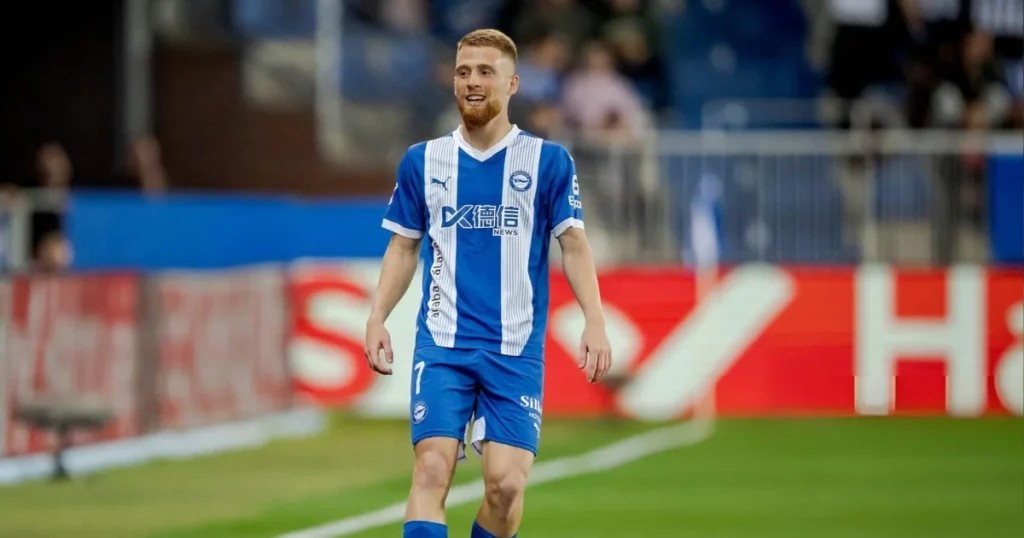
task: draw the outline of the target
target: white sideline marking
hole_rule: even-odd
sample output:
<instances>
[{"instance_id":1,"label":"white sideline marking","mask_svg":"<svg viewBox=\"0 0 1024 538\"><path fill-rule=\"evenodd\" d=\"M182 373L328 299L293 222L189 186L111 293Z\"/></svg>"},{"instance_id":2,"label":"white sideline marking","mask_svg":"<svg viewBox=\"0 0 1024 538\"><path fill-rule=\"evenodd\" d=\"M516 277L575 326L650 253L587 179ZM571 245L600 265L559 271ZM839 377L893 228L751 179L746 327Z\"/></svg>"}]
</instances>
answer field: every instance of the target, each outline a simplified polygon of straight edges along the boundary
<instances>
[{"instance_id":1,"label":"white sideline marking","mask_svg":"<svg viewBox=\"0 0 1024 538\"><path fill-rule=\"evenodd\" d=\"M246 420L184 430L169 430L136 437L73 447L65 454L67 470L74 475L143 464L158 459L183 459L260 446L273 438L304 437L314 435L324 430L327 424L327 417L321 409L313 407L294 409ZM53 455L46 453L0 459L0 486L41 479L52 475L54 468Z\"/></svg>"},{"instance_id":2,"label":"white sideline marking","mask_svg":"<svg viewBox=\"0 0 1024 538\"><path fill-rule=\"evenodd\" d=\"M565 457L536 464L530 474L529 484L533 486L566 478L604 471L624 465L662 451L696 444L708 438L713 430L713 419L703 417L686 423L664 427L628 437L614 443L577 456ZM399 522L404 519L406 502L402 501L375 511L331 522L315 527L281 535L276 538L334 538L347 536L377 527ZM451 488L445 507L453 507L480 500L483 492L483 480L477 480Z\"/></svg>"}]
</instances>

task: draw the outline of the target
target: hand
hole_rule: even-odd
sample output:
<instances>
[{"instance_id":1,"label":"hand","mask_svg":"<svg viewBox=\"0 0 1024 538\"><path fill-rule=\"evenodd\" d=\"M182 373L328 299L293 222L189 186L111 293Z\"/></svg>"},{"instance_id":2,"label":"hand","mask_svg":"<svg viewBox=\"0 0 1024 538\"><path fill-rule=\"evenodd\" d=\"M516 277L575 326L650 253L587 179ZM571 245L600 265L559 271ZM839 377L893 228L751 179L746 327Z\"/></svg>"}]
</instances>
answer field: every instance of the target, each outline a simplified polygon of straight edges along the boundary
<instances>
[{"instance_id":1,"label":"hand","mask_svg":"<svg viewBox=\"0 0 1024 538\"><path fill-rule=\"evenodd\" d=\"M366 333L364 348L364 354L370 367L375 371L384 375L391 375L393 372L389 365L393 363L393 352L391 344L390 334L382 321L372 319L367 322ZM380 352L383 348L383 358Z\"/></svg>"},{"instance_id":2,"label":"hand","mask_svg":"<svg viewBox=\"0 0 1024 538\"><path fill-rule=\"evenodd\" d=\"M612 354L610 344L603 325L587 323L582 334L578 362L579 368L585 371L589 382L593 383L598 381L606 375L612 365Z\"/></svg>"}]
</instances>

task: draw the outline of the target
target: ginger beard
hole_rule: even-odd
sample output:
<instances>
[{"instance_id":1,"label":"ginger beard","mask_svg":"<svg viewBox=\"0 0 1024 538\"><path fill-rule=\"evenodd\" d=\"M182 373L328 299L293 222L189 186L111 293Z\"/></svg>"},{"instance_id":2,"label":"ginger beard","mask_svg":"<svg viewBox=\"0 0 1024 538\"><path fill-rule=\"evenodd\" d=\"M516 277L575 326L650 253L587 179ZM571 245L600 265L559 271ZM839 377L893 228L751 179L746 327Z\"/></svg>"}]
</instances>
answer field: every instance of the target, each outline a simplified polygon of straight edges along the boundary
<instances>
[{"instance_id":1,"label":"ginger beard","mask_svg":"<svg viewBox=\"0 0 1024 538\"><path fill-rule=\"evenodd\" d=\"M458 108L463 121L467 127L472 128L482 127L496 117L501 111L501 105L499 101L488 94L484 94L484 102L473 105L467 101L467 97L478 92L473 92L459 97L457 101Z\"/></svg>"}]
</instances>

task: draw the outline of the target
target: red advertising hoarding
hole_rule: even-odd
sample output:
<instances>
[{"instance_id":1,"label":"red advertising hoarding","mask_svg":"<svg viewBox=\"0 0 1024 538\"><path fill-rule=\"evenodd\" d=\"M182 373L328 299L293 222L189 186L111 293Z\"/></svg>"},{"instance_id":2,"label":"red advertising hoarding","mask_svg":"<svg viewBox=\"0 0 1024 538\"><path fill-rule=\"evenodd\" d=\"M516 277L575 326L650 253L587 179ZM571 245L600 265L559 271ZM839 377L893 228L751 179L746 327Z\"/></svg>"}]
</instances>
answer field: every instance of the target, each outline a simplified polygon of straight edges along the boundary
<instances>
[{"instance_id":1,"label":"red advertising hoarding","mask_svg":"<svg viewBox=\"0 0 1024 538\"><path fill-rule=\"evenodd\" d=\"M656 419L682 416L711 397L717 413L726 416L929 414L976 416L991 414L1024 414L1024 354L1021 342L1024 320L1024 271L968 266L921 270L873 266L853 268L782 268L775 266L744 266L724 271L699 302L693 273L680 268L629 267L601 272L600 281L616 363L617 387L587 383L573 361L583 321L565 277L554 274L551 283L551 311L546 350L545 413L573 416L607 414ZM379 378L369 374L361 354L362 326L376 280L376 264L341 264L305 267L293 274L294 331L291 357L298 389L309 398L329 404L348 404L379 414L404 415L408 408L408 368L411 363L413 324L419 294L414 284L389 321L398 366L395 377Z\"/></svg>"},{"instance_id":2,"label":"red advertising hoarding","mask_svg":"<svg viewBox=\"0 0 1024 538\"><path fill-rule=\"evenodd\" d=\"M226 272L188 272L154 275L146 288L139 277L127 275L78 275L55 278L39 276L16 278L0 286L0 458L50 451L54 446L51 432L31 429L14 418L17 405L32 402L77 401L98 404L113 411L114 420L100 432L76 434L74 445L127 438L159 430L180 430L253 418L292 407L293 385L284 355L291 331L285 274L279 269L248 269Z\"/></svg>"},{"instance_id":3,"label":"red advertising hoarding","mask_svg":"<svg viewBox=\"0 0 1024 538\"><path fill-rule=\"evenodd\" d=\"M101 431L80 434L75 438L78 443L129 437L138 434L136 378L138 279L128 275L87 275L89 276L16 278L0 287L0 413L0 458L50 450L52 446L51 435L28 428L14 418L16 405L44 400L76 400L100 404L113 411L113 420Z\"/></svg>"},{"instance_id":4,"label":"red advertising hoarding","mask_svg":"<svg viewBox=\"0 0 1024 538\"><path fill-rule=\"evenodd\" d=\"M654 419L680 417L712 398L718 414L730 416L929 414L968 416L1024 413L1024 270L960 266L945 270L915 270L876 266L852 268L782 268L774 266L744 266L724 271L698 302L694 275L685 269L632 267L603 271L600 279L615 356L615 386L587 383L574 362L583 320L565 278L556 273L552 278L544 408L549 416L616 415ZM16 403L52 396L86 397L104 403L114 411L114 420L104 431L78 436L77 443L131 437L152 429L187 428L246 418L289 407L295 388L303 398L329 405L343 405L374 416L404 416L408 411L408 390L419 292L414 284L388 320L397 359L394 377L371 375L362 356L363 328L379 272L378 262L297 266L288 279L277 269L160 275L143 307L140 279L130 275L16 278L0 286L0 457L50 450L51 436L30 430L12 419Z\"/></svg>"},{"instance_id":5,"label":"red advertising hoarding","mask_svg":"<svg viewBox=\"0 0 1024 538\"><path fill-rule=\"evenodd\" d=\"M159 405L159 428L164 429L190 428L256 417L288 408L292 400L292 384L284 357L289 331L285 274L276 269L221 272L163 274L155 283L156 299L154 317L158 364L157 392Z\"/></svg>"}]
</instances>

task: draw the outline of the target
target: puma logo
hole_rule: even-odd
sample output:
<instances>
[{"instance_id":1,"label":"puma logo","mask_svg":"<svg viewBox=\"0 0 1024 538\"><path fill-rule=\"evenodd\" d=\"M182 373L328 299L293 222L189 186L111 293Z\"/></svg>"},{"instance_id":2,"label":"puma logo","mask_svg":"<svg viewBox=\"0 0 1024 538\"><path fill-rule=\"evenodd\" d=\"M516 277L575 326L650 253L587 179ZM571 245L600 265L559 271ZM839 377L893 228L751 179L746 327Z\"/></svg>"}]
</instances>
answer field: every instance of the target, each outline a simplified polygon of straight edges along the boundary
<instances>
[{"instance_id":1,"label":"puma logo","mask_svg":"<svg viewBox=\"0 0 1024 538\"><path fill-rule=\"evenodd\" d=\"M450 179L450 176L443 181L432 177L430 180L430 184L433 185L441 185L446 191L448 190L447 183Z\"/></svg>"}]
</instances>

